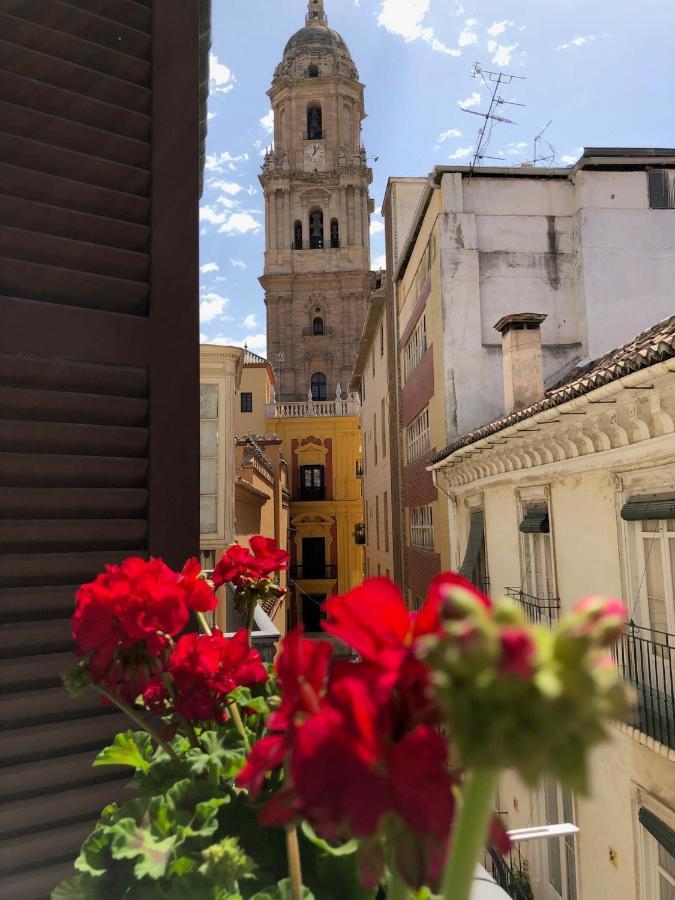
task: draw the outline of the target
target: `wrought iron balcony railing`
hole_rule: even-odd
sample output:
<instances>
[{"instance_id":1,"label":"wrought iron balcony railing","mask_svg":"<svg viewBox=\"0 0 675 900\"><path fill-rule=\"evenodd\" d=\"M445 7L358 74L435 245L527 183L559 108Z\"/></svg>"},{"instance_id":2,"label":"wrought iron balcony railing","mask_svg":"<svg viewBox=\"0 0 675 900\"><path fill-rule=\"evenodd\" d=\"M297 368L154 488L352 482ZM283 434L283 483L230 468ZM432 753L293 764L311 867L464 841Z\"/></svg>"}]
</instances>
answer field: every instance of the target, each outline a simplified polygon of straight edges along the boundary
<instances>
[{"instance_id":1,"label":"wrought iron balcony railing","mask_svg":"<svg viewBox=\"0 0 675 900\"><path fill-rule=\"evenodd\" d=\"M637 705L633 723L636 728L671 749L675 749L675 635L638 626L631 621L613 652L617 665L626 681L633 685L637 695Z\"/></svg>"},{"instance_id":2,"label":"wrought iron balcony railing","mask_svg":"<svg viewBox=\"0 0 675 900\"><path fill-rule=\"evenodd\" d=\"M519 848L514 849L507 857L503 856L491 846L486 853L485 866L496 882L512 900L533 900L533 894L528 875L523 865Z\"/></svg>"},{"instance_id":3,"label":"wrought iron balcony railing","mask_svg":"<svg viewBox=\"0 0 675 900\"><path fill-rule=\"evenodd\" d=\"M507 596L519 602L523 609L529 621L538 624L544 624L551 626L559 618L560 602L559 598L541 598L530 595L524 592L519 588L508 588L507 586L506 591Z\"/></svg>"},{"instance_id":4,"label":"wrought iron balcony railing","mask_svg":"<svg viewBox=\"0 0 675 900\"><path fill-rule=\"evenodd\" d=\"M337 566L332 564L324 565L295 565L291 567L291 577L296 580L333 580L337 578Z\"/></svg>"}]
</instances>

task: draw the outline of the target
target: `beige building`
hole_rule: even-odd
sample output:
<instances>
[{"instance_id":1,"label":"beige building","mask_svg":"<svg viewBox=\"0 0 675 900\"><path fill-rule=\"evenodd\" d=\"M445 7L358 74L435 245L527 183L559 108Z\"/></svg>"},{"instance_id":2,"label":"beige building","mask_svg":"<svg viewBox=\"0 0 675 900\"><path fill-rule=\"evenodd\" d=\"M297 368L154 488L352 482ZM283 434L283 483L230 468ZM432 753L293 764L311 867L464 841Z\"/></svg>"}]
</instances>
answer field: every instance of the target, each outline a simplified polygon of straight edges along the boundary
<instances>
[{"instance_id":1,"label":"beige building","mask_svg":"<svg viewBox=\"0 0 675 900\"><path fill-rule=\"evenodd\" d=\"M541 331L543 378L551 385L570 364L596 357L672 310L675 273L675 191L675 150L590 148L573 167L563 169L436 167L425 182L407 236L401 241L393 200L383 206L387 233L388 271L395 300L400 381L401 493L404 518L402 530L408 595L413 602L422 597L432 576L450 563L450 535L443 501L426 470L428 459L455 437L504 414L501 342L494 325L501 318L526 309L543 317ZM401 246L393 253L394 238ZM399 190L397 178L389 184Z\"/></svg>"},{"instance_id":2,"label":"beige building","mask_svg":"<svg viewBox=\"0 0 675 900\"><path fill-rule=\"evenodd\" d=\"M622 596L632 618L617 650L617 663L637 691L638 705L632 725L612 724L610 743L593 751L590 797L575 796L551 782L532 792L510 774L501 780L500 803L510 829L572 820L580 828L578 836L522 845L535 900L672 900L675 888L675 402L675 315L597 360L575 368L544 395L541 347L543 324L525 315L502 322L504 380L514 412L458 437L432 460L432 475L446 500L451 537L450 564L476 582L487 577L492 597L506 593L518 600L532 619L549 624L581 598L593 594Z\"/></svg>"},{"instance_id":3,"label":"beige building","mask_svg":"<svg viewBox=\"0 0 675 900\"><path fill-rule=\"evenodd\" d=\"M246 349L244 356L244 363L238 388L237 401L235 408L235 434L240 437L247 434L262 435L266 433L266 418L268 405L274 401L276 382L276 376L272 364L266 359Z\"/></svg>"}]
</instances>

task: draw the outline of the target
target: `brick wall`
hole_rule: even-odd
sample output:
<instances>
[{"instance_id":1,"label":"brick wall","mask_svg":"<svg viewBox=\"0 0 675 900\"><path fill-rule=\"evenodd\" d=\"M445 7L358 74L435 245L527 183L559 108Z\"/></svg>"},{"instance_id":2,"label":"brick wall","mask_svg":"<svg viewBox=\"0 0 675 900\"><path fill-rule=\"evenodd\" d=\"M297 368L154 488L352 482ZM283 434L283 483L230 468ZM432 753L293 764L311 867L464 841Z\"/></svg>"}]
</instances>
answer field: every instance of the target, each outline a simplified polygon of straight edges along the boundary
<instances>
[{"instance_id":1,"label":"brick wall","mask_svg":"<svg viewBox=\"0 0 675 900\"><path fill-rule=\"evenodd\" d=\"M404 385L401 391L401 411L402 425L406 426L415 418L434 395L433 345L431 345L423 356L416 368Z\"/></svg>"},{"instance_id":2,"label":"brick wall","mask_svg":"<svg viewBox=\"0 0 675 900\"><path fill-rule=\"evenodd\" d=\"M436 448L432 448L423 455L404 467L403 473L404 483L404 494L406 507L426 505L438 500L438 491L433 482L432 473L426 470L430 459L436 452Z\"/></svg>"},{"instance_id":3,"label":"brick wall","mask_svg":"<svg viewBox=\"0 0 675 900\"><path fill-rule=\"evenodd\" d=\"M424 601L431 581L441 570L441 558L439 554L429 551L407 547L405 551L406 563L406 587L412 591L414 595Z\"/></svg>"}]
</instances>

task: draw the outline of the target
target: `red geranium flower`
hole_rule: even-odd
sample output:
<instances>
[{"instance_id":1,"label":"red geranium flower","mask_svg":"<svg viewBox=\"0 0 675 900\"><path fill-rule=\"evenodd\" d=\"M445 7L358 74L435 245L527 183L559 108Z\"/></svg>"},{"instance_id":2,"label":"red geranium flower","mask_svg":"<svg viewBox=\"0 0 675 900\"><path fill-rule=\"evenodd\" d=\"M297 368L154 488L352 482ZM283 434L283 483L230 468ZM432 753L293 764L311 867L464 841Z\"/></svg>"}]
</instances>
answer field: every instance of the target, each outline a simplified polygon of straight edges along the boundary
<instances>
[{"instance_id":1,"label":"red geranium flower","mask_svg":"<svg viewBox=\"0 0 675 900\"><path fill-rule=\"evenodd\" d=\"M534 673L537 650L536 644L531 635L526 629L516 626L503 626L500 631L500 638L502 655L499 669L502 674L512 674L524 679L528 678Z\"/></svg>"},{"instance_id":2,"label":"red geranium flower","mask_svg":"<svg viewBox=\"0 0 675 900\"><path fill-rule=\"evenodd\" d=\"M255 559L255 566L258 573L263 577L275 571L283 571L287 569L290 556L286 551L280 549L274 539L268 538L261 536L255 536L250 539L249 544Z\"/></svg>"},{"instance_id":3,"label":"red geranium flower","mask_svg":"<svg viewBox=\"0 0 675 900\"><path fill-rule=\"evenodd\" d=\"M217 601L215 593L203 576L201 565L195 557L186 562L182 570L180 582L185 591L187 605L193 610L201 612L213 611L216 607Z\"/></svg>"},{"instance_id":4,"label":"red geranium flower","mask_svg":"<svg viewBox=\"0 0 675 900\"><path fill-rule=\"evenodd\" d=\"M279 549L274 539L255 536L249 540L251 551L238 544L232 545L223 555L214 570L212 579L216 589L227 583L231 583L237 588L242 587L249 581L254 582L268 577L272 572L285 570L290 558L288 553Z\"/></svg>"}]
</instances>

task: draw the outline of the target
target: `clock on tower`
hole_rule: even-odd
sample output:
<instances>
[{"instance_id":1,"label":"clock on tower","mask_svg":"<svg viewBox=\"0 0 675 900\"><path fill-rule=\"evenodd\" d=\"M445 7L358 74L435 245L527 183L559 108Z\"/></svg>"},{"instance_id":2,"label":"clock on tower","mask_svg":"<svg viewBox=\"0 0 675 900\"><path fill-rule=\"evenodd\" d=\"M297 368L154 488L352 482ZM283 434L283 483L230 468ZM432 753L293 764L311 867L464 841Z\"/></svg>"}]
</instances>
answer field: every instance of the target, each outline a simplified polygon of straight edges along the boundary
<instances>
[{"instance_id":1,"label":"clock on tower","mask_svg":"<svg viewBox=\"0 0 675 900\"><path fill-rule=\"evenodd\" d=\"M326 159L326 152L324 143L312 142L305 145L304 153L305 171L310 172L316 170L324 170Z\"/></svg>"}]
</instances>

